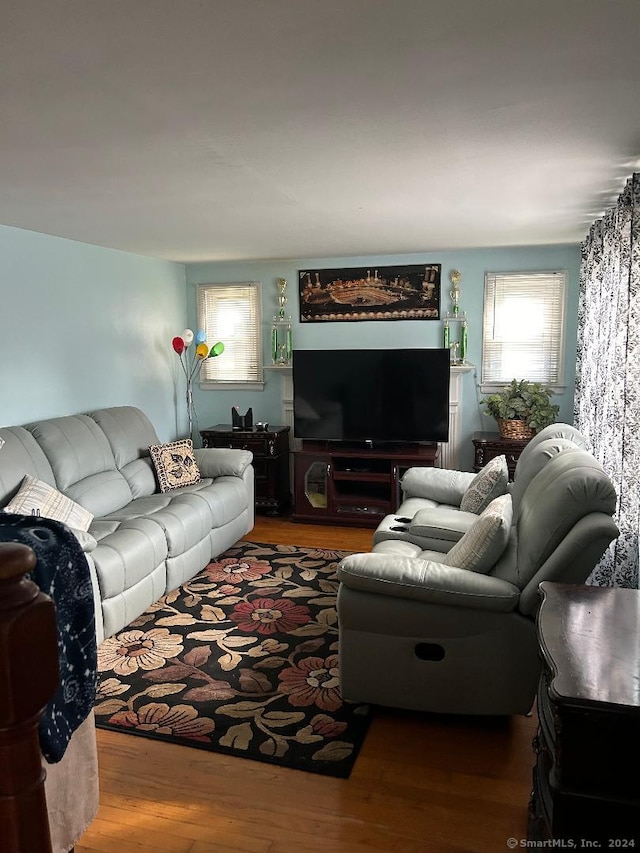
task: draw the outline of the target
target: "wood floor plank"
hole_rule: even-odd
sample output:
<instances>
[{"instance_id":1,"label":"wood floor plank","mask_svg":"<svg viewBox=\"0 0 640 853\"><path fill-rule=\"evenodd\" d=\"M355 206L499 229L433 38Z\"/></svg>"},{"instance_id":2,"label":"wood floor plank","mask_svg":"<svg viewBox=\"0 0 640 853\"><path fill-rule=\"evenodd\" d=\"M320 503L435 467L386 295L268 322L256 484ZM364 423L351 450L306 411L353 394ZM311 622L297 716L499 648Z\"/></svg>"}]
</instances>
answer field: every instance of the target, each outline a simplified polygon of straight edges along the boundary
<instances>
[{"instance_id":1,"label":"wood floor plank","mask_svg":"<svg viewBox=\"0 0 640 853\"><path fill-rule=\"evenodd\" d=\"M533 716L502 719L443 716L376 708L367 737L349 780L342 780L105 730L98 730L101 811L76 846L76 853L327 853L495 853L506 849L507 838L524 839L533 760L531 744L537 723ZM370 550L372 530L301 524L286 519L259 517L249 537L252 541L352 551Z\"/></svg>"}]
</instances>

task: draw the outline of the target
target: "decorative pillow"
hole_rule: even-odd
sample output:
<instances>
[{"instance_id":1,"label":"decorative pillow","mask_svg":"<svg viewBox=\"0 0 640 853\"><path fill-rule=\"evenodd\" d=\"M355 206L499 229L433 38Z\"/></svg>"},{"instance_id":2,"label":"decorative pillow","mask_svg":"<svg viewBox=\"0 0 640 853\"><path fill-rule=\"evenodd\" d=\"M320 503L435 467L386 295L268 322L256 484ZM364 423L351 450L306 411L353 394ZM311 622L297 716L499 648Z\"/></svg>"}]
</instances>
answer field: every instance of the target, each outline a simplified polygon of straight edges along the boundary
<instances>
[{"instance_id":1,"label":"decorative pillow","mask_svg":"<svg viewBox=\"0 0 640 853\"><path fill-rule=\"evenodd\" d=\"M6 512L25 515L40 516L61 522L72 528L86 532L94 518L93 514L48 484L27 474L23 480L19 491L5 508Z\"/></svg>"},{"instance_id":2,"label":"decorative pillow","mask_svg":"<svg viewBox=\"0 0 640 853\"><path fill-rule=\"evenodd\" d=\"M155 469L160 489L163 493L171 490L198 483L201 478L200 472L194 454L192 441L188 438L160 445L153 445L149 446L150 455Z\"/></svg>"},{"instance_id":3,"label":"decorative pillow","mask_svg":"<svg viewBox=\"0 0 640 853\"><path fill-rule=\"evenodd\" d=\"M509 474L505 455L500 455L490 460L478 473L471 482L464 494L460 506L461 510L480 514L490 504L493 499L506 493Z\"/></svg>"},{"instance_id":4,"label":"decorative pillow","mask_svg":"<svg viewBox=\"0 0 640 853\"><path fill-rule=\"evenodd\" d=\"M511 495L505 494L493 500L464 535L447 553L442 561L446 565L453 566L484 574L488 573L505 551L508 541L513 516Z\"/></svg>"}]
</instances>

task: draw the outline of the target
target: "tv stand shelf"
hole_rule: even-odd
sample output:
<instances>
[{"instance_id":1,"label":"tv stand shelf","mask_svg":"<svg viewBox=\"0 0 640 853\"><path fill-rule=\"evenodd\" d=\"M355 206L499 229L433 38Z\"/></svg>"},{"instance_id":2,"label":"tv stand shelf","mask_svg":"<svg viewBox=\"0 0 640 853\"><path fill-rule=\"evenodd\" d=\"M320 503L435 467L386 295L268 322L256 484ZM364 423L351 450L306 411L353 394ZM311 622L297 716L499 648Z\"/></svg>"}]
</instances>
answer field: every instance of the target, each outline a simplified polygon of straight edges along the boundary
<instances>
[{"instance_id":1,"label":"tv stand shelf","mask_svg":"<svg viewBox=\"0 0 640 853\"><path fill-rule=\"evenodd\" d=\"M384 516L395 511L400 499L400 480L407 469L414 466L433 467L437 458L438 446L434 444L411 443L362 447L325 441L303 441L302 449L294 454L295 500L294 521L343 524L375 527Z\"/></svg>"}]
</instances>

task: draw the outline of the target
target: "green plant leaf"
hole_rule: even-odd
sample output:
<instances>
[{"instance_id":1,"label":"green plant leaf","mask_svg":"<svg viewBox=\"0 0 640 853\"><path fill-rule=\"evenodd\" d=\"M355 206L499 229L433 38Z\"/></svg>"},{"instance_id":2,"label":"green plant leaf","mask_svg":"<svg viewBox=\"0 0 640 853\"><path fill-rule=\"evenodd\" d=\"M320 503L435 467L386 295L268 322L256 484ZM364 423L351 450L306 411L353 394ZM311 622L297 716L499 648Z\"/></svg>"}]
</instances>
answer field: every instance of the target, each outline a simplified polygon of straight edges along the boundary
<instances>
[{"instance_id":1,"label":"green plant leaf","mask_svg":"<svg viewBox=\"0 0 640 853\"><path fill-rule=\"evenodd\" d=\"M486 413L496 419L512 419L521 420L528 426L537 431L554 422L559 412L559 406L551 403L551 397L553 393L549 388L541 383L533 382L523 379L519 380L515 378L500 391L486 397L479 403L486 409Z\"/></svg>"}]
</instances>

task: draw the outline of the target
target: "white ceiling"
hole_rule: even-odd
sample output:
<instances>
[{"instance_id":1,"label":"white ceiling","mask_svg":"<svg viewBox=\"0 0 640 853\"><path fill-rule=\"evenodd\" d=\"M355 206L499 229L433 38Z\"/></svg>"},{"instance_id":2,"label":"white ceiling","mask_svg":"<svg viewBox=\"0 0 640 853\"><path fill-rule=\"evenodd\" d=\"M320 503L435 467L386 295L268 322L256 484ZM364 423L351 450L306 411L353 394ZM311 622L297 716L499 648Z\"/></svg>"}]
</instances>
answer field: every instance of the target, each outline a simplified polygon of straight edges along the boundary
<instances>
[{"instance_id":1,"label":"white ceiling","mask_svg":"<svg viewBox=\"0 0 640 853\"><path fill-rule=\"evenodd\" d=\"M627 177L640 167L640 0L19 0L3 0L0 29L0 223L151 256L186 261L317 257L418 252L465 247L579 242L591 223L616 199Z\"/></svg>"}]
</instances>

